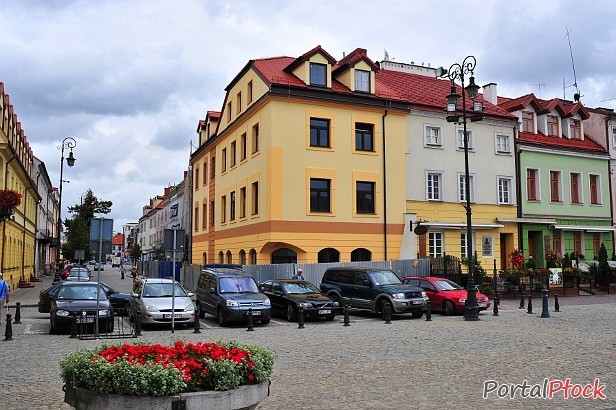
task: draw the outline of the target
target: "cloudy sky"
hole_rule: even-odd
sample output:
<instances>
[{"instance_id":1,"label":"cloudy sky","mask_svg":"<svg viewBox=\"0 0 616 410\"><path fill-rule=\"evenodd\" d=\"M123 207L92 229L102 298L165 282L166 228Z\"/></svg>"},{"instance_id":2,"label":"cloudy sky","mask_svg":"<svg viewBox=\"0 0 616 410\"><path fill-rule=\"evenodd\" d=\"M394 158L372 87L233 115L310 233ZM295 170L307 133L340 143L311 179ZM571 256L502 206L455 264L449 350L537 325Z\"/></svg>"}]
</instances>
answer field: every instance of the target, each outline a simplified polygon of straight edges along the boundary
<instances>
[{"instance_id":1,"label":"cloudy sky","mask_svg":"<svg viewBox=\"0 0 616 410\"><path fill-rule=\"evenodd\" d=\"M77 204L82 194L91 188L97 197L114 202L111 216L118 232L124 223L137 221L149 199L162 193L165 186L179 182L188 164L191 142L197 143L196 127L207 110L221 110L225 87L250 59L277 56L298 56L319 44L337 59L358 47L366 48L373 61L383 60L385 49L392 61L447 67L469 55L477 57L476 77L478 84L497 83L500 96L514 97L533 92L540 98L573 97L576 81L586 107L616 107L616 2L612 1L444 1L286 0L235 1L201 0L0 0L0 76L36 156L45 162L54 186L59 184L61 142L66 136L75 138L76 166L64 170L63 217L67 216L66 206ZM572 47L576 75L575 79L568 39Z\"/></svg>"}]
</instances>

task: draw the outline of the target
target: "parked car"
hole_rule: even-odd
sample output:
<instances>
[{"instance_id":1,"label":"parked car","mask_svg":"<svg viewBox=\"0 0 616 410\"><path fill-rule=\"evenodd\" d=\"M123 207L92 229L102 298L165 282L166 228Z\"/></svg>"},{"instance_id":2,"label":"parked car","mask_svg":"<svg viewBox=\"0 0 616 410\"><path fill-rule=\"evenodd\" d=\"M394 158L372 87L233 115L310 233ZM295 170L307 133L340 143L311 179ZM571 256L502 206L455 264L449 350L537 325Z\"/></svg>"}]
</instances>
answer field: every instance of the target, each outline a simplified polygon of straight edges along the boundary
<instances>
[{"instance_id":1,"label":"parked car","mask_svg":"<svg viewBox=\"0 0 616 410\"><path fill-rule=\"evenodd\" d=\"M442 277L404 277L404 283L424 289L429 298L431 306L431 310L443 312L446 315L453 315L457 313L464 313L466 300L468 292L464 288L452 281ZM487 296L477 291L476 295L479 311L487 310L490 306L490 301Z\"/></svg>"},{"instance_id":2,"label":"parked car","mask_svg":"<svg viewBox=\"0 0 616 410\"><path fill-rule=\"evenodd\" d=\"M337 267L328 268L324 274L320 287L321 292L325 294L342 306L347 305L353 308L369 310L376 314L381 314L384 318L387 306L392 314L401 313L411 313L413 317L418 318L422 317L427 307L428 296L421 288L403 284L393 271L385 269L365 267Z\"/></svg>"},{"instance_id":3,"label":"parked car","mask_svg":"<svg viewBox=\"0 0 616 410\"><path fill-rule=\"evenodd\" d=\"M267 325L270 321L271 313L270 299L260 291L254 279L239 268L220 268L207 268L202 271L198 280L196 292L197 303L200 317L204 317L205 312L217 317L219 325L224 326L233 321L245 321L248 317L249 309L252 313L253 319Z\"/></svg>"},{"instance_id":4,"label":"parked car","mask_svg":"<svg viewBox=\"0 0 616 410\"><path fill-rule=\"evenodd\" d=\"M145 325L171 324L173 318L174 323L181 324L189 324L194 322L195 318L195 308L191 298L195 295L191 292L188 292L177 282L170 278L142 278L137 280L133 288L130 298L129 316L131 320L135 320L140 311L141 323Z\"/></svg>"},{"instance_id":5,"label":"parked car","mask_svg":"<svg viewBox=\"0 0 616 410\"><path fill-rule=\"evenodd\" d=\"M265 281L259 285L259 290L270 299L272 312L276 312L285 315L287 321L297 321L300 307L302 308L304 317L308 317L319 318L323 317L332 321L339 310L339 303L320 293L319 289L309 281L293 279L278 279Z\"/></svg>"},{"instance_id":6,"label":"parked car","mask_svg":"<svg viewBox=\"0 0 616 410\"><path fill-rule=\"evenodd\" d=\"M54 297L57 291L63 282L54 282L51 286L39 292L38 312L42 313L49 313L51 308L51 304Z\"/></svg>"},{"instance_id":7,"label":"parked car","mask_svg":"<svg viewBox=\"0 0 616 410\"><path fill-rule=\"evenodd\" d=\"M63 282L57 290L51 303L50 312L50 333L52 334L70 330L73 319L75 316L78 325L94 325L96 316L97 302L98 304L98 316L99 332L113 332L114 326L114 312L110 302L102 287L94 282ZM85 317L82 312L86 313Z\"/></svg>"},{"instance_id":8,"label":"parked car","mask_svg":"<svg viewBox=\"0 0 616 410\"><path fill-rule=\"evenodd\" d=\"M90 271L85 268L81 267L74 267L72 268L71 268L68 274L65 279L67 281L90 281L91 277Z\"/></svg>"}]
</instances>

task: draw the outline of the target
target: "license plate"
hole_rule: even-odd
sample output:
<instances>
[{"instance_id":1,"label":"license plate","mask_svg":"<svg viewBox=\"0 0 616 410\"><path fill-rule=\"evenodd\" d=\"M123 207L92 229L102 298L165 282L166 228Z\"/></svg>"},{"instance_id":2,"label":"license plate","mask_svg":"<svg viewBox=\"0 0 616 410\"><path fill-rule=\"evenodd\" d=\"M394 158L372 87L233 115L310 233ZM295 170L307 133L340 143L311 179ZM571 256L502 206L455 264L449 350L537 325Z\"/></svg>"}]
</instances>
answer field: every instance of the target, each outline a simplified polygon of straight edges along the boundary
<instances>
[{"instance_id":1,"label":"license plate","mask_svg":"<svg viewBox=\"0 0 616 410\"><path fill-rule=\"evenodd\" d=\"M163 314L163 318L166 319L171 318L172 316L172 314ZM179 314L173 314L173 317L176 318L181 318L181 314L177 313Z\"/></svg>"},{"instance_id":2,"label":"license plate","mask_svg":"<svg viewBox=\"0 0 616 410\"><path fill-rule=\"evenodd\" d=\"M486 303L478 303L478 307L486 307L487 306Z\"/></svg>"},{"instance_id":3,"label":"license plate","mask_svg":"<svg viewBox=\"0 0 616 410\"><path fill-rule=\"evenodd\" d=\"M94 323L94 318L92 317L89 317L85 318L77 318L77 323Z\"/></svg>"},{"instance_id":4,"label":"license plate","mask_svg":"<svg viewBox=\"0 0 616 410\"><path fill-rule=\"evenodd\" d=\"M331 310L329 309L323 309L318 311L318 314L322 315L326 315L331 314Z\"/></svg>"},{"instance_id":5,"label":"license plate","mask_svg":"<svg viewBox=\"0 0 616 410\"><path fill-rule=\"evenodd\" d=\"M423 300L415 300L411 303L416 304L422 304L423 302Z\"/></svg>"},{"instance_id":6,"label":"license plate","mask_svg":"<svg viewBox=\"0 0 616 410\"><path fill-rule=\"evenodd\" d=\"M252 313L253 316L259 316L261 315L261 311L257 310L253 310ZM248 313L247 314L248 316Z\"/></svg>"}]
</instances>

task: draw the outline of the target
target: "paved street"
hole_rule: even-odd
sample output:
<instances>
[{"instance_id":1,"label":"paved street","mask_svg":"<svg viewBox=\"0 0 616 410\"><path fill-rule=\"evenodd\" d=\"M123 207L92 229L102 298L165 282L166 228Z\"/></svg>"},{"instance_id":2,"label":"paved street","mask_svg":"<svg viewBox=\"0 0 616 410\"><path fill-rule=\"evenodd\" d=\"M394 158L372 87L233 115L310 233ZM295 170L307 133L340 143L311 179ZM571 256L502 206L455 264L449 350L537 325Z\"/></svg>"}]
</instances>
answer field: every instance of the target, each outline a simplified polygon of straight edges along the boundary
<instances>
[{"instance_id":1,"label":"paved street","mask_svg":"<svg viewBox=\"0 0 616 410\"><path fill-rule=\"evenodd\" d=\"M429 322L404 316L394 317L390 325L368 314L353 312L350 327L344 327L342 315L332 322L307 322L304 329L298 329L297 323L288 323L281 318L274 318L268 326L257 325L254 332L247 332L243 325L221 329L211 315L201 320L202 333L194 334L192 328L174 331L147 329L139 340L167 343L179 338L187 341L233 339L267 346L277 353L270 395L258 409L367 409L418 408L422 409L531 408L550 408L601 409L616 408L616 338L614 334L614 318L616 314L616 296L560 297L561 313L550 308L551 318L540 318L541 299L534 299L534 314L527 314L525 309L518 309L519 300L503 300L498 318L490 312L481 313L479 322L465 322L461 316L447 317L435 314ZM64 355L80 347L99 345L99 341L72 339L67 335L48 335L48 314L39 314L34 304L38 301L38 292L51 283L51 278L33 288L16 290L11 297L11 315L15 301L34 306L21 308L21 324L13 324L13 341L0 340L0 387L3 409L71 409L64 402L58 362ZM553 400L534 398L496 398L496 392L483 399L484 380L495 380L498 384L543 384L544 380L563 380L568 378L575 384L591 384L599 377L606 400L581 399L564 399L562 392L557 392ZM129 291L131 279L120 280L119 270L107 268L101 275L101 280L120 291ZM2 319L2 336L4 340L5 323Z\"/></svg>"}]
</instances>

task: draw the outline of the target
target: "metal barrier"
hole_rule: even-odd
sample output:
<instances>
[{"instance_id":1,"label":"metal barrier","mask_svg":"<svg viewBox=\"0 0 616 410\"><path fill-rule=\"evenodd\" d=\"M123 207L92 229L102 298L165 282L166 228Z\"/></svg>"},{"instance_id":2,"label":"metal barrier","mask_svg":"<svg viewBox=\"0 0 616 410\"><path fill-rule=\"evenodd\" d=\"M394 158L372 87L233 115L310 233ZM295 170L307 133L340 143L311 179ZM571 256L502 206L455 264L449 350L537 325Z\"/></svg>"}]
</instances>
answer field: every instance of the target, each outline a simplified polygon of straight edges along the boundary
<instances>
[{"instance_id":1,"label":"metal barrier","mask_svg":"<svg viewBox=\"0 0 616 410\"><path fill-rule=\"evenodd\" d=\"M113 315L111 319L103 321L99 319L99 330L97 335L95 326L96 316L95 312L82 311L80 315L73 317L73 324L71 332L71 337L75 337L74 334L81 340L102 339L116 339L133 338L139 336L135 329L135 324L130 322L128 314L128 309L124 308L117 308L113 310Z\"/></svg>"}]
</instances>

